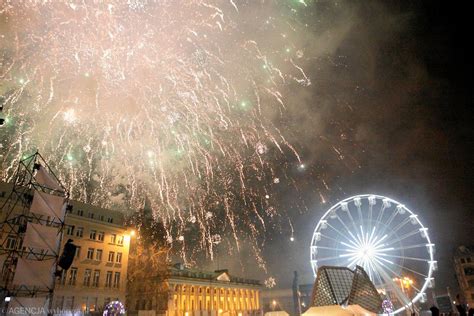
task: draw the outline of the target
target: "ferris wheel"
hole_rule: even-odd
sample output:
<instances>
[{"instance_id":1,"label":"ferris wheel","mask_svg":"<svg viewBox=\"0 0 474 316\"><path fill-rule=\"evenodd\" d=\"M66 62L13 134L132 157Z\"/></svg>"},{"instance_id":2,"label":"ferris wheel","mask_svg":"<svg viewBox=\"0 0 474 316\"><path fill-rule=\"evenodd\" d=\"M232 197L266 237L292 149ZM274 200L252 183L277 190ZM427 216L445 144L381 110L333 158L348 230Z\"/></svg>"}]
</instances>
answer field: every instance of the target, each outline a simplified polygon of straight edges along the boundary
<instances>
[{"instance_id":1,"label":"ferris wheel","mask_svg":"<svg viewBox=\"0 0 474 316\"><path fill-rule=\"evenodd\" d=\"M418 216L402 204L392 199L383 196L366 194L350 197L332 206L322 217L317 224L313 234L310 250L311 256L311 264L315 277L319 266L345 266L353 269L356 265L363 267L378 290L393 302L394 310L391 314L397 314L408 308L413 308L415 302L422 301L426 298L425 290L434 285L433 271L438 267L434 257L435 248L429 237L428 228L423 225Z\"/></svg>"}]
</instances>

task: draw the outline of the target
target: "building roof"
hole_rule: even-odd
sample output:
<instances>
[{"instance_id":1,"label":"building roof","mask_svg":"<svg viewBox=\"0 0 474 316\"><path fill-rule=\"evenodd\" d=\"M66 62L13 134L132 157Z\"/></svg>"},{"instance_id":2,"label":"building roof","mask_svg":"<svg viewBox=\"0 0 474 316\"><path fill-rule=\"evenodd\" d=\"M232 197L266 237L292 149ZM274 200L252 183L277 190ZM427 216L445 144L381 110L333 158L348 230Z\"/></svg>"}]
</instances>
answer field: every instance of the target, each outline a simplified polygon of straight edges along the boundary
<instances>
[{"instance_id":1,"label":"building roof","mask_svg":"<svg viewBox=\"0 0 474 316\"><path fill-rule=\"evenodd\" d=\"M457 248L455 253L455 257L459 257L464 256L474 255L474 245L466 246L462 245Z\"/></svg>"},{"instance_id":2,"label":"building roof","mask_svg":"<svg viewBox=\"0 0 474 316\"><path fill-rule=\"evenodd\" d=\"M169 267L169 278L176 279L192 279L198 281L203 281L217 283L221 283L225 284L227 283L240 284L250 286L261 286L260 280L247 279L234 276L229 274L228 269L217 270L212 272L199 270L186 267L182 264L178 263Z\"/></svg>"},{"instance_id":3,"label":"building roof","mask_svg":"<svg viewBox=\"0 0 474 316\"><path fill-rule=\"evenodd\" d=\"M98 223L102 223L109 226L124 227L124 212L116 210L107 209L78 201L73 200L69 200L68 204L72 205L72 209L67 213L67 216L71 216L79 218L85 220L90 221L94 221ZM0 182L0 198L7 199L13 189L13 184L1 181ZM94 218L89 217L89 213L94 213ZM107 222L108 218L113 218L113 222Z\"/></svg>"}]
</instances>

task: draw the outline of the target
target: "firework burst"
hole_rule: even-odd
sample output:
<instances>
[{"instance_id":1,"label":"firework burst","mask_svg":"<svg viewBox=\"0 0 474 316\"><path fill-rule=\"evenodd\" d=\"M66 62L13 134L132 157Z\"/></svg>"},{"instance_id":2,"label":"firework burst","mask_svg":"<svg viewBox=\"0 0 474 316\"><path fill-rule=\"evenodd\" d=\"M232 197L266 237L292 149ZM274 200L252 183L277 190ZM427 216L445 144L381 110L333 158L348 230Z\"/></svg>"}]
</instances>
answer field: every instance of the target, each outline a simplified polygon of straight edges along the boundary
<instances>
[{"instance_id":1,"label":"firework burst","mask_svg":"<svg viewBox=\"0 0 474 316\"><path fill-rule=\"evenodd\" d=\"M258 262L264 267L259 248L259 237L267 228L267 222L276 220L282 213L272 202L271 189L285 180L286 176L273 169L274 162L289 156L303 167L297 152L277 126L286 110L285 98L292 86L307 87L311 83L301 64L304 53L290 35L305 32L293 17L285 15L288 8L277 3L239 4L232 1L162 1L48 1L4 2L1 6L2 29L0 62L1 94L7 121L2 130L2 177L11 180L15 165L23 154L38 150L49 160L61 179L69 185L73 198L102 206L129 209L142 208L146 198L156 219L163 222L167 232L166 241L180 251L184 260L191 260L189 254L203 249L212 258L216 246L223 241L231 240L229 250L238 250L243 242L251 242Z\"/></svg>"}]
</instances>

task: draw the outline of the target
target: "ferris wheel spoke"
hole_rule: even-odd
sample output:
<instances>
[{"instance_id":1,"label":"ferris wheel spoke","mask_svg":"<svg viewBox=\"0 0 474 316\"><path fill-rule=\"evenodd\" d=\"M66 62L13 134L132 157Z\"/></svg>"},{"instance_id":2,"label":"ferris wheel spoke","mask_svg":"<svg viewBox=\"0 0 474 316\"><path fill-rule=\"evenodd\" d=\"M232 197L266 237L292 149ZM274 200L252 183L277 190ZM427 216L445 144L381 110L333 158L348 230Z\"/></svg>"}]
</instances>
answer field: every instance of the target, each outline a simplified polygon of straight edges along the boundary
<instances>
[{"instance_id":1,"label":"ferris wheel spoke","mask_svg":"<svg viewBox=\"0 0 474 316\"><path fill-rule=\"evenodd\" d=\"M386 254L380 254L378 255L387 257L391 258L394 258L405 259L414 261L429 262L431 261L429 259L413 257L405 256L401 256Z\"/></svg>"},{"instance_id":2,"label":"ferris wheel spoke","mask_svg":"<svg viewBox=\"0 0 474 316\"><path fill-rule=\"evenodd\" d=\"M409 285L418 292L421 292L420 289L419 289L415 286L413 284Z\"/></svg>"},{"instance_id":3,"label":"ferris wheel spoke","mask_svg":"<svg viewBox=\"0 0 474 316\"><path fill-rule=\"evenodd\" d=\"M405 218L404 220L392 229L390 231L388 234L389 237L396 233L396 232L410 222L411 219L409 218Z\"/></svg>"},{"instance_id":4,"label":"ferris wheel spoke","mask_svg":"<svg viewBox=\"0 0 474 316\"><path fill-rule=\"evenodd\" d=\"M355 257L356 258L352 257L351 257L348 262L348 265L346 266L350 267L355 265L359 260L359 258Z\"/></svg>"},{"instance_id":5,"label":"ferris wheel spoke","mask_svg":"<svg viewBox=\"0 0 474 316\"><path fill-rule=\"evenodd\" d=\"M376 226L374 226L372 230L372 232L368 240L369 245L370 244L373 244L373 241L375 240L373 240L376 228Z\"/></svg>"},{"instance_id":6,"label":"ferris wheel spoke","mask_svg":"<svg viewBox=\"0 0 474 316\"><path fill-rule=\"evenodd\" d=\"M321 237L323 237L327 239L331 240L337 243L340 243L340 241L326 235L322 234L321 233Z\"/></svg>"},{"instance_id":7,"label":"ferris wheel spoke","mask_svg":"<svg viewBox=\"0 0 474 316\"><path fill-rule=\"evenodd\" d=\"M337 218L339 221L343 226L347 232L353 239L355 241L359 240L352 234L352 233L347 226L338 215Z\"/></svg>"},{"instance_id":8,"label":"ferris wheel spoke","mask_svg":"<svg viewBox=\"0 0 474 316\"><path fill-rule=\"evenodd\" d=\"M316 246L317 249L333 250L337 251L341 251L341 249L333 247L321 246Z\"/></svg>"},{"instance_id":9,"label":"ferris wheel spoke","mask_svg":"<svg viewBox=\"0 0 474 316\"><path fill-rule=\"evenodd\" d=\"M359 218L360 223L364 222L363 221L363 217L361 209L361 205L359 204L356 205L357 207Z\"/></svg>"},{"instance_id":10,"label":"ferris wheel spoke","mask_svg":"<svg viewBox=\"0 0 474 316\"><path fill-rule=\"evenodd\" d=\"M406 270L421 276L424 278L428 277L428 276L422 273L409 268L405 266L403 266L395 262L393 262L391 263L399 267L404 270Z\"/></svg>"},{"instance_id":11,"label":"ferris wheel spoke","mask_svg":"<svg viewBox=\"0 0 474 316\"><path fill-rule=\"evenodd\" d=\"M357 244L353 243L352 244L352 245L346 243L342 241L340 243L345 246L349 247L351 251L357 251L359 247Z\"/></svg>"},{"instance_id":12,"label":"ferris wheel spoke","mask_svg":"<svg viewBox=\"0 0 474 316\"><path fill-rule=\"evenodd\" d=\"M386 282L383 281L381 276L378 270L379 269L376 269L375 263L373 263L374 267L374 268L376 272L375 274L378 282L378 284L382 285Z\"/></svg>"},{"instance_id":13,"label":"ferris wheel spoke","mask_svg":"<svg viewBox=\"0 0 474 316\"><path fill-rule=\"evenodd\" d=\"M376 259L375 261L379 263L381 268L385 269L392 273L392 275L398 278L399 278L402 276L396 272L392 269L391 269L389 265L384 264L378 260ZM393 262L389 261L387 261L391 263L391 264L395 264ZM390 280L391 282L393 279L393 277L391 277ZM384 258L379 258L382 259Z\"/></svg>"},{"instance_id":14,"label":"ferris wheel spoke","mask_svg":"<svg viewBox=\"0 0 474 316\"><path fill-rule=\"evenodd\" d=\"M391 278L386 271L385 272L384 268L395 275L397 277L401 277L392 270L383 264L380 268L381 275L387 285L388 285L392 288L393 292L400 302L404 305L412 304L411 303L411 299L406 296L398 287L399 286L394 283L392 276Z\"/></svg>"},{"instance_id":15,"label":"ferris wheel spoke","mask_svg":"<svg viewBox=\"0 0 474 316\"><path fill-rule=\"evenodd\" d=\"M369 207L368 218L368 222L367 222L369 226L370 226L372 219L373 205L369 200Z\"/></svg>"},{"instance_id":16,"label":"ferris wheel spoke","mask_svg":"<svg viewBox=\"0 0 474 316\"><path fill-rule=\"evenodd\" d=\"M351 241L346 235L342 233L337 229L333 226L331 224L327 223L328 227L332 228L333 230L341 236L345 238L347 241L351 242Z\"/></svg>"},{"instance_id":17,"label":"ferris wheel spoke","mask_svg":"<svg viewBox=\"0 0 474 316\"><path fill-rule=\"evenodd\" d=\"M423 248L428 246L427 245L426 243L422 244L419 244L408 246L393 248L386 249L392 251L403 250L419 248ZM387 244L385 245L389 245L391 244Z\"/></svg>"},{"instance_id":18,"label":"ferris wheel spoke","mask_svg":"<svg viewBox=\"0 0 474 316\"><path fill-rule=\"evenodd\" d=\"M386 204L384 203L382 203L382 205L377 217L376 222L379 223L381 222L384 212L386 208Z\"/></svg>"},{"instance_id":19,"label":"ferris wheel spoke","mask_svg":"<svg viewBox=\"0 0 474 316\"><path fill-rule=\"evenodd\" d=\"M330 257L325 257L317 259L317 261L318 263L322 261L325 261L336 260L340 259L340 256L334 256Z\"/></svg>"},{"instance_id":20,"label":"ferris wheel spoke","mask_svg":"<svg viewBox=\"0 0 474 316\"><path fill-rule=\"evenodd\" d=\"M395 218L398 213L398 212L396 209L390 216L388 220L384 225L384 227L382 233L386 233L385 232L387 228L388 227L389 227L391 223Z\"/></svg>"},{"instance_id":21,"label":"ferris wheel spoke","mask_svg":"<svg viewBox=\"0 0 474 316\"><path fill-rule=\"evenodd\" d=\"M357 229L355 223L355 222L350 211L350 208L347 208L347 213L349 217L350 221L351 222L354 229L354 232L357 232ZM358 235L357 233L355 234Z\"/></svg>"},{"instance_id":22,"label":"ferris wheel spoke","mask_svg":"<svg viewBox=\"0 0 474 316\"><path fill-rule=\"evenodd\" d=\"M414 230L401 236L395 239L391 240L386 244L384 245L386 246L399 242L408 238L419 233L419 230ZM404 248L406 249L405 246Z\"/></svg>"}]
</instances>

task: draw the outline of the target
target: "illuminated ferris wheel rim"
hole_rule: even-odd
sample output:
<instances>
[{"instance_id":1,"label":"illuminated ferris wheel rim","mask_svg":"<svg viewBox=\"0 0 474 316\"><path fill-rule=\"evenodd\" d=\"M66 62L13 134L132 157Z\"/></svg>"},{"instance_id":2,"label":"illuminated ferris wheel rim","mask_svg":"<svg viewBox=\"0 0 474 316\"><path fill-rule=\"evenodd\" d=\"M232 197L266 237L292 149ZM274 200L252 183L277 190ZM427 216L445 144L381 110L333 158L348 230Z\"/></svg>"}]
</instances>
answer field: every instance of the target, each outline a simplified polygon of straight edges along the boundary
<instances>
[{"instance_id":1,"label":"illuminated ferris wheel rim","mask_svg":"<svg viewBox=\"0 0 474 316\"><path fill-rule=\"evenodd\" d=\"M314 256L312 249L315 244L317 234L321 230L323 223L327 222L327 218L335 211L343 207L344 203L347 205L350 202L357 200L368 199L382 200L384 204L387 202L396 206L397 210L401 208L408 213L410 218L415 220L417 225L421 227L419 232L423 231L427 243L429 256L428 265L428 272L422 287L421 288L411 301L398 309L392 312L394 314L401 312L420 300L423 296L423 295L434 279L433 274L437 262L434 259L434 244L432 243L428 233L428 228L424 226L422 222L418 219L418 215L412 211L403 204L394 199L385 196L374 194L359 194L344 199L338 202L325 212L319 221L313 233L310 249L310 260L314 275L316 278L317 268L317 264L313 264L316 260L312 257Z\"/></svg>"}]
</instances>

